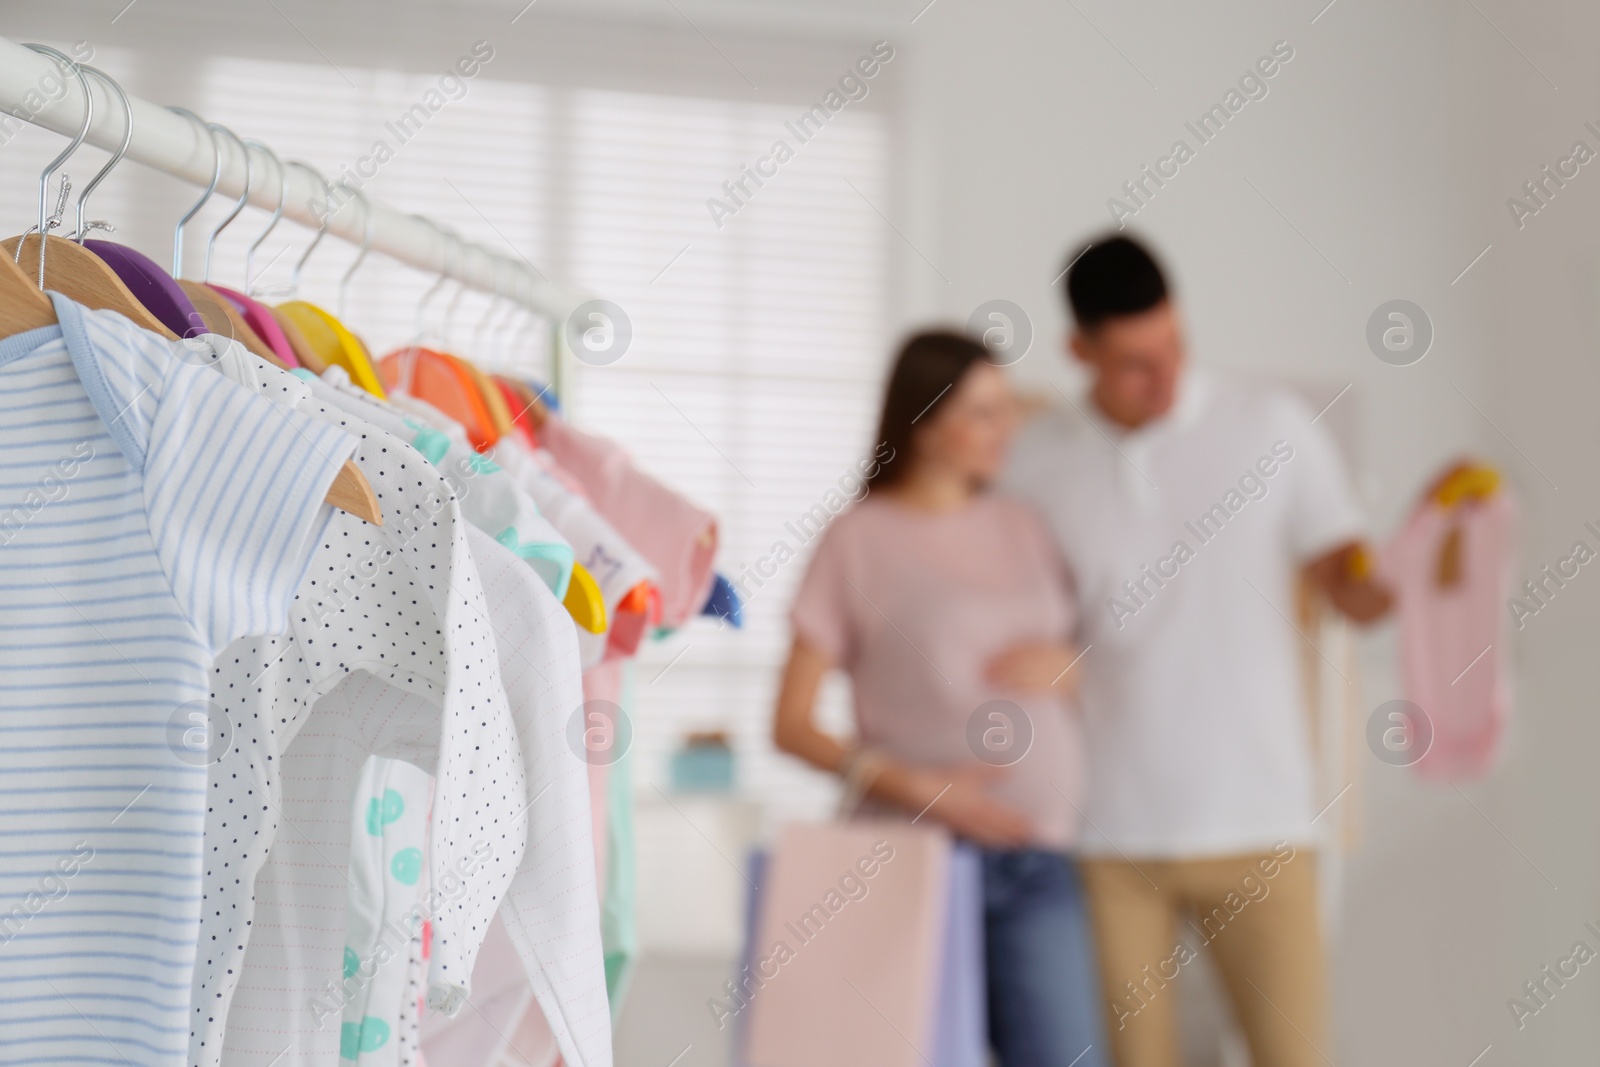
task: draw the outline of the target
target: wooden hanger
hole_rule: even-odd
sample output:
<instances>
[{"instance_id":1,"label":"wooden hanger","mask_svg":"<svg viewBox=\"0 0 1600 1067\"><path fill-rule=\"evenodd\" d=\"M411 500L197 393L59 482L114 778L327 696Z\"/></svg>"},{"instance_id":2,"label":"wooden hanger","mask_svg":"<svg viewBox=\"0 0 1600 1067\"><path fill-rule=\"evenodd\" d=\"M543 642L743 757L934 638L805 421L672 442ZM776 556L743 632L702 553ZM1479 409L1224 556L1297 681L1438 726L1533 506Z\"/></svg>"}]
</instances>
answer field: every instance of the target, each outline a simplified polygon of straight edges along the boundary
<instances>
[{"instance_id":1,"label":"wooden hanger","mask_svg":"<svg viewBox=\"0 0 1600 1067\"><path fill-rule=\"evenodd\" d=\"M248 202L254 178L253 160L248 146L226 126L208 122L207 129L214 134L219 133L233 141L243 160L246 176L243 190L231 211L215 224L207 237L202 281L197 283L178 278L176 283L190 299L210 332L229 337L241 343L254 354L281 369L288 369L287 365L261 336L247 322L232 301L209 285L211 266L218 237L243 210ZM221 163L220 148L213 137L213 147L219 151L218 162Z\"/></svg>"},{"instance_id":2,"label":"wooden hanger","mask_svg":"<svg viewBox=\"0 0 1600 1067\"><path fill-rule=\"evenodd\" d=\"M538 437L535 425L528 411L529 403L525 398L524 393L515 388L509 379L498 376L491 376L492 387L500 392L510 412L513 430L517 437L530 447L538 448Z\"/></svg>"},{"instance_id":3,"label":"wooden hanger","mask_svg":"<svg viewBox=\"0 0 1600 1067\"><path fill-rule=\"evenodd\" d=\"M28 45L33 50L56 59L76 80L84 96L84 116L80 129L66 147L46 167L41 176L40 221L36 228L37 239L27 243L23 234L0 243L6 254L36 279L34 287L55 290L92 309L116 311L146 329L173 340L177 337L163 326L135 297L129 288L104 261L76 243L55 236L46 237L51 226L62 219L70 186L64 177L53 221L45 218L44 193L50 179L85 140L93 119L93 98L84 75L86 70L105 79L103 73L75 64L58 50L42 45ZM86 196L122 156L120 150L85 189ZM79 199L79 225L82 229L83 195ZM123 151L131 137L131 114ZM40 260L41 248L45 258L41 281Z\"/></svg>"},{"instance_id":4,"label":"wooden hanger","mask_svg":"<svg viewBox=\"0 0 1600 1067\"><path fill-rule=\"evenodd\" d=\"M325 496L325 501L331 505L375 525L382 525L382 515L375 493L358 467L348 459L342 466ZM215 138L216 132L232 133L223 128L207 124L192 112L182 108L168 108L193 120L211 139L215 158L212 179L200 199L179 222L175 231L174 254L174 273L181 271L182 255L182 238L184 226L197 214L216 187L221 172L221 150ZM241 199L233 214L242 209L245 197ZM215 296L207 291L205 295L214 301ZM248 154L246 149L248 195ZM213 242L218 231L214 230L211 236Z\"/></svg>"},{"instance_id":5,"label":"wooden hanger","mask_svg":"<svg viewBox=\"0 0 1600 1067\"><path fill-rule=\"evenodd\" d=\"M523 398L523 410L535 431L542 430L550 416L549 407L544 398L544 391L535 391L530 384L520 379L508 378L504 380L511 383L516 393Z\"/></svg>"},{"instance_id":6,"label":"wooden hanger","mask_svg":"<svg viewBox=\"0 0 1600 1067\"><path fill-rule=\"evenodd\" d=\"M287 366L261 337L242 317L232 303L205 284L178 278L177 283L194 304L210 332L229 337L241 343L255 355L281 369L288 370Z\"/></svg>"},{"instance_id":7,"label":"wooden hanger","mask_svg":"<svg viewBox=\"0 0 1600 1067\"><path fill-rule=\"evenodd\" d=\"M55 322L54 310L48 298L10 257L21 238L13 238L0 244L6 250L5 266L0 267L0 326L8 335ZM382 525L382 515L375 493L361 472L352 462L346 461L325 497L328 503L375 525ZM73 264L72 251L81 252L109 273L109 268L92 253L65 239L51 237L47 245L46 264L46 284L50 286L55 264L64 260ZM126 313L121 308L78 295L67 285L51 286L88 307ZM134 304L153 325L147 325L131 315L126 315L145 328L174 341L175 336L133 300ZM36 270L38 241L23 246L23 262ZM12 293L12 279L20 277L26 292ZM58 258L58 248L71 250Z\"/></svg>"},{"instance_id":8,"label":"wooden hanger","mask_svg":"<svg viewBox=\"0 0 1600 1067\"><path fill-rule=\"evenodd\" d=\"M324 498L327 503L374 525L383 526L382 514L374 491L357 466L352 461L346 460Z\"/></svg>"},{"instance_id":9,"label":"wooden hanger","mask_svg":"<svg viewBox=\"0 0 1600 1067\"><path fill-rule=\"evenodd\" d=\"M142 328L173 341L178 337L145 308L110 267L91 251L65 238L50 236L46 242L45 271L45 288L59 292L90 309L113 311L129 319ZM20 267L37 278L39 243L34 233L9 238L0 243L7 258L15 258L20 243L22 247Z\"/></svg>"},{"instance_id":10,"label":"wooden hanger","mask_svg":"<svg viewBox=\"0 0 1600 1067\"><path fill-rule=\"evenodd\" d=\"M270 308L274 318L290 344L300 365L320 377L327 369L329 364L312 345L293 318L275 306Z\"/></svg>"},{"instance_id":11,"label":"wooden hanger","mask_svg":"<svg viewBox=\"0 0 1600 1067\"><path fill-rule=\"evenodd\" d=\"M189 295L213 332L230 336L242 342L254 354L273 365L286 370L287 366L241 317L230 302L201 283L179 280L180 284ZM357 466L352 461L346 461L325 496L326 503L375 525L383 526L382 513L374 491Z\"/></svg>"},{"instance_id":12,"label":"wooden hanger","mask_svg":"<svg viewBox=\"0 0 1600 1067\"><path fill-rule=\"evenodd\" d=\"M8 256L0 256L0 300L0 336L11 336L33 329L55 324L57 320L53 305L45 292L38 287L36 278L31 278Z\"/></svg>"}]
</instances>

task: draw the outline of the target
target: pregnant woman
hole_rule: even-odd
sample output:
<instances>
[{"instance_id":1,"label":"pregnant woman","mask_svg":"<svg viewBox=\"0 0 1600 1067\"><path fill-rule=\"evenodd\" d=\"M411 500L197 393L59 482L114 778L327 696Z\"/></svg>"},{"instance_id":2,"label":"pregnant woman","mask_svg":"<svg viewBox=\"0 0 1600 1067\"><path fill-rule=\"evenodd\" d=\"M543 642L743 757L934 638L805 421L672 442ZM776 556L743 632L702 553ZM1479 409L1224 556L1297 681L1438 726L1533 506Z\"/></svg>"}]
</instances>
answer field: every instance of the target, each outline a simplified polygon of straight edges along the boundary
<instances>
[{"instance_id":1,"label":"pregnant woman","mask_svg":"<svg viewBox=\"0 0 1600 1067\"><path fill-rule=\"evenodd\" d=\"M869 494L832 522L819 543L792 610L793 644L780 688L774 734L777 747L843 779L877 815L893 811L935 820L982 852L990 1038L1001 1067L1102 1067L1102 1014L1082 887L1073 857L1082 774L1078 721L1070 697L1076 651L1067 640L1074 617L1067 580L1046 532L1027 506L989 488L1003 466L1015 423L1015 397L983 345L955 333L924 333L909 340L898 355L886 388L876 454L885 458L868 481ZM847 744L817 728L813 715L820 684L836 668L851 682L856 738Z\"/></svg>"}]
</instances>

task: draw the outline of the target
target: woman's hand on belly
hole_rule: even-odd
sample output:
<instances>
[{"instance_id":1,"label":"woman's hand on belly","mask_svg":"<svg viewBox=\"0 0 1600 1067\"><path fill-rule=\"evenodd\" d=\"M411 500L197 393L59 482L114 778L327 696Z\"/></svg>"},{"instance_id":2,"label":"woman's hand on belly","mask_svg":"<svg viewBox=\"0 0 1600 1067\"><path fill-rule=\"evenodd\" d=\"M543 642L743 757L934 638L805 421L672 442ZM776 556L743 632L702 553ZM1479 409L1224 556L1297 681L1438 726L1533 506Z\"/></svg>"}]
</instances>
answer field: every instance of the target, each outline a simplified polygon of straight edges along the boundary
<instances>
[{"instance_id":1,"label":"woman's hand on belly","mask_svg":"<svg viewBox=\"0 0 1600 1067\"><path fill-rule=\"evenodd\" d=\"M1069 697L1077 688L1077 673L1074 667L1082 653L1073 644L1062 642L1029 642L1013 646L990 660L985 671L986 681L999 688L1021 693L1051 693Z\"/></svg>"},{"instance_id":2,"label":"woman's hand on belly","mask_svg":"<svg viewBox=\"0 0 1600 1067\"><path fill-rule=\"evenodd\" d=\"M977 765L943 769L908 769L907 807L943 824L957 835L989 848L1017 848L1032 839L1033 828L1028 818L1018 810L990 796L985 788L1005 775L1005 768Z\"/></svg>"}]
</instances>

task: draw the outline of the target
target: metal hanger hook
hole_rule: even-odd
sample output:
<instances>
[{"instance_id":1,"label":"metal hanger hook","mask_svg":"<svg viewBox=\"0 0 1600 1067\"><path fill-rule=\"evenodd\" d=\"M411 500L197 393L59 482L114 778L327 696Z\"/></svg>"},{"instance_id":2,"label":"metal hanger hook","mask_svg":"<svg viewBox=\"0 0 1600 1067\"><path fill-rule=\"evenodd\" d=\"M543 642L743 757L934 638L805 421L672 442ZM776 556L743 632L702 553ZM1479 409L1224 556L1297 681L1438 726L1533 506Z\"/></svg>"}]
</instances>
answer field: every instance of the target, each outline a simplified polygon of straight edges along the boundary
<instances>
[{"instance_id":1,"label":"metal hanger hook","mask_svg":"<svg viewBox=\"0 0 1600 1067\"><path fill-rule=\"evenodd\" d=\"M314 250L322 240L328 229L329 208L332 197L331 186L321 172L306 162L292 159L286 163L286 167L297 167L307 172L322 186L324 210L319 214L319 223L313 239L292 269L289 290L291 297L298 295L301 275L304 267Z\"/></svg>"},{"instance_id":2,"label":"metal hanger hook","mask_svg":"<svg viewBox=\"0 0 1600 1067\"><path fill-rule=\"evenodd\" d=\"M504 261L502 257L487 253L490 261L493 281L493 294L491 300L477 326L472 333L472 349L476 356L488 350L484 348L484 336L495 316L500 312L502 304L508 302L501 294L501 271Z\"/></svg>"},{"instance_id":3,"label":"metal hanger hook","mask_svg":"<svg viewBox=\"0 0 1600 1067\"><path fill-rule=\"evenodd\" d=\"M181 277L183 257L183 241L185 227L199 212L214 192L220 179L222 160L221 148L214 132L202 118L188 109L170 105L167 110L190 119L199 129L202 136L210 140L213 151L213 162L212 175L208 184L200 197L180 219L175 227L172 275L175 279Z\"/></svg>"},{"instance_id":4,"label":"metal hanger hook","mask_svg":"<svg viewBox=\"0 0 1600 1067\"><path fill-rule=\"evenodd\" d=\"M441 328L441 335L447 345L449 344L451 326L461 300L469 288L466 278L468 266L467 257L469 253L476 252L492 260L492 255L485 249L474 243L463 242L461 248L461 256L460 265L461 275L457 280L458 290L447 306Z\"/></svg>"},{"instance_id":5,"label":"metal hanger hook","mask_svg":"<svg viewBox=\"0 0 1600 1067\"><path fill-rule=\"evenodd\" d=\"M441 265L438 279L419 299L417 310L416 329L418 341L422 340L426 335L425 322L425 311L427 306L450 277L450 262L446 252L442 252L440 258ZM462 248L463 244L459 236L441 224L422 216L413 216L433 228L447 244L447 247Z\"/></svg>"},{"instance_id":6,"label":"metal hanger hook","mask_svg":"<svg viewBox=\"0 0 1600 1067\"><path fill-rule=\"evenodd\" d=\"M81 127L69 144L48 164L40 176L38 221L37 225L40 236L38 263L38 283L41 290L45 289L45 264L47 237L50 221L48 209L48 181L83 143L89 131L93 117L93 97L80 65L64 53L50 46L30 43L24 46L56 60L77 80L84 95L84 115ZM24 241L19 240L16 255L19 263Z\"/></svg>"},{"instance_id":7,"label":"metal hanger hook","mask_svg":"<svg viewBox=\"0 0 1600 1067\"><path fill-rule=\"evenodd\" d=\"M508 311L505 317L505 321L497 326L496 333L500 347L506 354L505 363L509 366L515 366L516 362L515 354L516 350L515 341L517 324L525 310L524 299L524 275L515 261L507 260L512 269L512 284L508 301Z\"/></svg>"},{"instance_id":8,"label":"metal hanger hook","mask_svg":"<svg viewBox=\"0 0 1600 1067\"><path fill-rule=\"evenodd\" d=\"M497 348L505 354L504 364L509 367L514 367L516 362L514 341L516 325L524 309L522 298L523 278L514 261L507 260L511 268L511 283L507 299L508 309L503 321L496 326L495 335Z\"/></svg>"},{"instance_id":9,"label":"metal hanger hook","mask_svg":"<svg viewBox=\"0 0 1600 1067\"><path fill-rule=\"evenodd\" d=\"M358 254L340 280L337 310L337 315L342 321L345 317L348 286L357 269L365 259L370 249L373 232L373 214L371 204L364 192L346 185L345 189L361 202L363 214L363 234Z\"/></svg>"},{"instance_id":10,"label":"metal hanger hook","mask_svg":"<svg viewBox=\"0 0 1600 1067\"><path fill-rule=\"evenodd\" d=\"M125 119L125 129L121 142L108 161L81 191L76 201L75 228L72 238L82 245L90 228L98 226L110 230L109 224L100 223L86 223L86 205L90 196L125 156L133 136L133 115L127 94L117 81L100 69L86 65L79 65L80 70L101 80L120 102Z\"/></svg>"},{"instance_id":11,"label":"metal hanger hook","mask_svg":"<svg viewBox=\"0 0 1600 1067\"><path fill-rule=\"evenodd\" d=\"M284 212L286 193L286 172L283 162L274 150L264 143L256 140L248 140L243 142L247 150L258 149L270 159L277 170L279 179L277 203L267 225L247 249L245 268L244 287L245 294L251 296L257 295L253 287L253 266L255 254L282 217Z\"/></svg>"},{"instance_id":12,"label":"metal hanger hook","mask_svg":"<svg viewBox=\"0 0 1600 1067\"><path fill-rule=\"evenodd\" d=\"M511 289L510 302L511 306L505 322L499 327L498 332L504 335L505 339L502 343L506 351L506 362L508 366L517 367L517 350L516 339L523 317L534 315L526 302L531 295L527 275L515 261L509 261L512 268L513 285ZM536 316L529 320L536 321Z\"/></svg>"},{"instance_id":13,"label":"metal hanger hook","mask_svg":"<svg viewBox=\"0 0 1600 1067\"><path fill-rule=\"evenodd\" d=\"M245 185L242 193L232 209L213 228L208 235L205 252L202 281L209 282L214 248L219 235L243 210L249 199L253 177L253 170L251 157L248 147L231 129L216 123L208 123L208 128L214 135L220 133L234 142L243 156L245 165Z\"/></svg>"}]
</instances>

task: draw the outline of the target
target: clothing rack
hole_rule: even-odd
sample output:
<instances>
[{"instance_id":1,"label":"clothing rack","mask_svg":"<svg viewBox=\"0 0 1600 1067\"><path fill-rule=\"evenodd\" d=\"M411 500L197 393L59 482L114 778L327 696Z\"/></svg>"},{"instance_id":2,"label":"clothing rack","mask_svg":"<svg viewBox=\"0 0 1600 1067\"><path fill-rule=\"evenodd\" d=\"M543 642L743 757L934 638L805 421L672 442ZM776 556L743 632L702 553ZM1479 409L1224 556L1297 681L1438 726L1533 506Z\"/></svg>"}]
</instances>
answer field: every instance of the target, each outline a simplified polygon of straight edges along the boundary
<instances>
[{"instance_id":1,"label":"clothing rack","mask_svg":"<svg viewBox=\"0 0 1600 1067\"><path fill-rule=\"evenodd\" d=\"M559 340L562 323L583 298L552 283L521 257L511 258L477 243L445 237L445 230L427 219L393 209L368 196L370 216L370 249L426 272L443 274L479 292L496 293L551 320ZM85 142L110 152L118 148L126 132L126 119L120 102L100 80L87 76L81 83L53 59L0 36L0 122L26 121L71 138L76 135L83 123L82 85L93 95L93 119ZM133 119L133 136L125 156L202 188L209 184L216 163L211 140L192 120L130 94L128 99ZM320 224L310 205L324 200L324 190L300 167L285 168L284 216L313 229ZM369 226L360 197L340 193L338 210L327 218L327 232L359 246ZM216 197L235 201L245 188L248 172L237 151L224 150ZM275 169L259 155L249 203L270 212L277 206L278 181ZM51 102L40 89L42 82L65 77L69 90Z\"/></svg>"}]
</instances>

